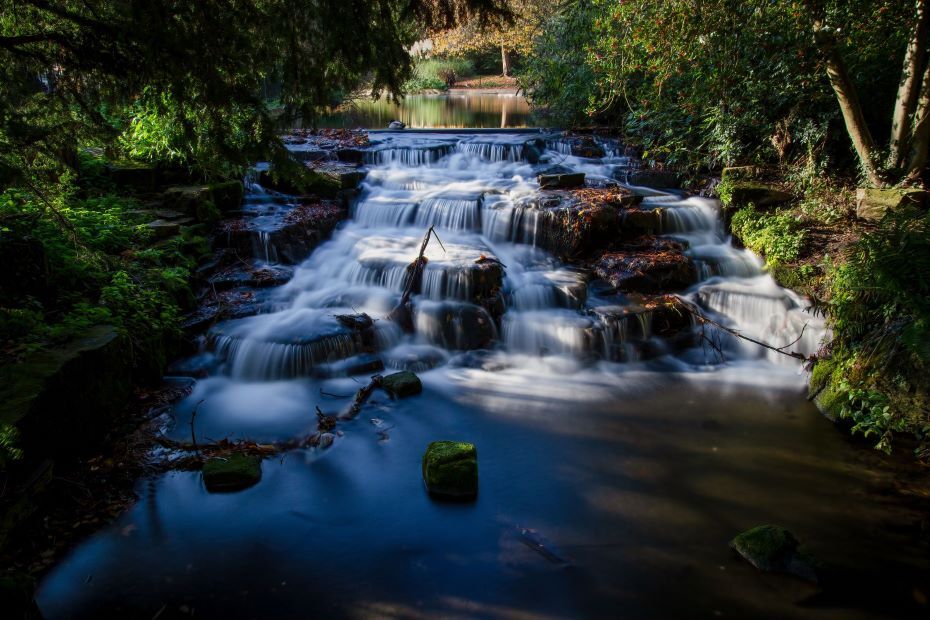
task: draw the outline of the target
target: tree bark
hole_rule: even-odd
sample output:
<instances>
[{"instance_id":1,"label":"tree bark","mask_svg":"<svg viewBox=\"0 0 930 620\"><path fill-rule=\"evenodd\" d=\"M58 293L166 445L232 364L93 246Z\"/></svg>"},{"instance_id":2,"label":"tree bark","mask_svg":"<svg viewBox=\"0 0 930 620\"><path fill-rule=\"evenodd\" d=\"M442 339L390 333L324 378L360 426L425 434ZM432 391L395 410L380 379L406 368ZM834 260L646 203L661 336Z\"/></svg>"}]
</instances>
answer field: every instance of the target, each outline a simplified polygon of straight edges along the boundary
<instances>
[{"instance_id":1,"label":"tree bark","mask_svg":"<svg viewBox=\"0 0 930 620\"><path fill-rule=\"evenodd\" d=\"M503 76L508 77L510 74L510 60L509 53L506 47L502 43L501 47L502 67L502 72Z\"/></svg>"},{"instance_id":2,"label":"tree bark","mask_svg":"<svg viewBox=\"0 0 930 620\"><path fill-rule=\"evenodd\" d=\"M815 41L825 60L826 72L839 104L846 128L869 182L877 186L883 185L883 181L875 166L876 147L866 122L855 87L850 78L843 59L836 47L836 43L832 34L824 29L821 20L816 20L814 24Z\"/></svg>"},{"instance_id":3,"label":"tree bark","mask_svg":"<svg viewBox=\"0 0 930 620\"><path fill-rule=\"evenodd\" d=\"M909 119L917 102L925 63L928 32L928 0L917 0L915 9L917 17L912 36L905 55L901 78L895 104L890 142L889 167L900 168L907 154L911 135Z\"/></svg>"},{"instance_id":4,"label":"tree bark","mask_svg":"<svg viewBox=\"0 0 930 620\"><path fill-rule=\"evenodd\" d=\"M911 147L910 158L907 168L907 180L914 181L919 180L927 163L930 146L930 64L924 70L921 82L920 95L913 121L913 130L909 142Z\"/></svg>"}]
</instances>

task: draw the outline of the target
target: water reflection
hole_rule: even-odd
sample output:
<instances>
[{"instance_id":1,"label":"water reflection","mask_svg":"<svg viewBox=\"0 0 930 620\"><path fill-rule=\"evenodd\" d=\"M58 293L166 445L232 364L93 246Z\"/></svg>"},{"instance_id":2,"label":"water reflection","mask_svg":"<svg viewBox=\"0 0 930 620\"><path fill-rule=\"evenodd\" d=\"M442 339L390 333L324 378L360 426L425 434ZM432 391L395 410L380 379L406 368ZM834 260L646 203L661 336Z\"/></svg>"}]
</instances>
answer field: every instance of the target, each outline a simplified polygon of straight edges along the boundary
<instances>
[{"instance_id":1,"label":"water reflection","mask_svg":"<svg viewBox=\"0 0 930 620\"><path fill-rule=\"evenodd\" d=\"M337 112L323 117L320 121L320 127L344 127L385 128L393 120L401 120L410 128L492 128L525 127L534 125L529 105L524 97L508 93L410 95L400 104L392 103L384 99L377 100L361 99L345 106Z\"/></svg>"}]
</instances>

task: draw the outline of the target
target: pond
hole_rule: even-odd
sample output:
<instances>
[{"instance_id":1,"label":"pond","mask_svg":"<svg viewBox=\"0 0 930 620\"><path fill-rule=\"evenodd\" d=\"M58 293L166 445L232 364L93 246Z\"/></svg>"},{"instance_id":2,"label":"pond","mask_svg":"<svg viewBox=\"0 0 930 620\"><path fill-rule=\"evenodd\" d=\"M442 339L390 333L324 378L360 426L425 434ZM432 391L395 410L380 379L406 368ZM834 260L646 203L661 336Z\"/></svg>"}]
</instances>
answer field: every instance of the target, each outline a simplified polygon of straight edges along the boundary
<instances>
[{"instance_id":1,"label":"pond","mask_svg":"<svg viewBox=\"0 0 930 620\"><path fill-rule=\"evenodd\" d=\"M400 120L411 128L514 128L534 126L529 104L523 96L508 92L479 92L440 94L417 94L407 96L400 105L383 99L373 100L363 98L345 106L337 112L322 118L318 126L326 128L367 128L374 129L385 128L392 120Z\"/></svg>"}]
</instances>

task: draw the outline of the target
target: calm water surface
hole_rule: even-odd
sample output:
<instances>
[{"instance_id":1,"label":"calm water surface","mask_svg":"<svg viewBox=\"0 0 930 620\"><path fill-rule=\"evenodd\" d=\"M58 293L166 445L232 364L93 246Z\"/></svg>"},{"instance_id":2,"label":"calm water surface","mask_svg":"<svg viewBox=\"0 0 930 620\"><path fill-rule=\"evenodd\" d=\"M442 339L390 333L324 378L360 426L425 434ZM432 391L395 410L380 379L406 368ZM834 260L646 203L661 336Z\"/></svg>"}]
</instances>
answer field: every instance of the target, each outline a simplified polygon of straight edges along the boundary
<instances>
[{"instance_id":1,"label":"calm water surface","mask_svg":"<svg viewBox=\"0 0 930 620\"><path fill-rule=\"evenodd\" d=\"M383 100L361 99L345 107L337 113L326 116L320 122L320 127L349 128L385 128L393 120L400 120L411 128L515 128L533 126L534 122L528 103L523 96L510 93L454 94L438 95L421 94L407 96L400 105Z\"/></svg>"},{"instance_id":2,"label":"calm water surface","mask_svg":"<svg viewBox=\"0 0 930 620\"><path fill-rule=\"evenodd\" d=\"M179 472L139 482L139 502L121 518L77 548L42 581L37 598L46 618L651 618L751 618L846 619L927 617L930 576L926 517L896 498L894 470L876 453L853 444L806 401L804 373L739 342L722 343L729 361L715 364L700 346L632 364L651 337L649 314L637 314L634 301L589 285L584 275L533 245L539 211L533 204L538 170L557 162L604 180L626 163L616 148L597 161L574 158L557 140L548 144L543 164L526 162L522 143L542 134L374 133L369 175L349 221L297 269L290 283L272 291L269 312L216 326L210 334L217 365L176 408L173 436L186 440L197 403L196 429L201 438L244 437L266 442L306 433L316 425L314 407L339 412L366 378L307 379L321 349L340 359L358 354L332 315L362 310L381 320L396 303L425 229L435 225L444 245L431 244L414 318L416 334L403 334L388 321L378 320L378 353L394 367L416 359L424 394L394 402L378 392L329 450L298 450L264 462L259 485L234 494L207 494L198 472ZM777 287L754 256L726 240L715 201L643 190L643 208L662 209L664 232L687 243L703 279L684 294L714 316L767 341L815 348L822 332L796 295ZM727 543L737 533L765 522L790 528L827 567L822 589L786 576L762 574L732 554ZM481 491L475 503L445 503L432 500L422 487L420 461L428 442L444 439L476 443ZM479 356L460 351L489 317L474 302L469 273L480 256L497 256L507 268L504 315L491 352ZM254 187L246 200L249 210L281 210L282 200ZM500 123L501 108L480 113ZM437 122L467 122L454 114Z\"/></svg>"}]
</instances>

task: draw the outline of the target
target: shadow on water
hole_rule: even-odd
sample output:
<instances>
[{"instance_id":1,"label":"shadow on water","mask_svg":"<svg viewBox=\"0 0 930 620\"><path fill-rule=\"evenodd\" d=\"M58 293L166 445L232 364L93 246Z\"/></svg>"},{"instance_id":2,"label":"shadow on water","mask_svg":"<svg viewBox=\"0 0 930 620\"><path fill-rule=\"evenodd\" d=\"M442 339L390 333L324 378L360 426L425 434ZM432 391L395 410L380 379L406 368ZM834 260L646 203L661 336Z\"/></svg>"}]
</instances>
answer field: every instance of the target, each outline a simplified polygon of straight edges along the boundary
<instances>
[{"instance_id":1,"label":"shadow on water","mask_svg":"<svg viewBox=\"0 0 930 620\"><path fill-rule=\"evenodd\" d=\"M345 426L346 434L327 453L295 453L264 463L263 482L248 491L226 495L207 495L196 473L175 473L151 482L134 510L72 554L43 584L39 599L47 618L94 617L113 612L128 617L178 617L185 608L205 617L559 618L564 617L674 618L679 617L827 618L921 617L911 592L930 592L927 552L902 532L920 516L882 495L891 478L831 428L800 395L796 377L783 370L768 388L742 386L738 377L691 378L674 374L630 372L611 377L592 372L586 389L569 397L551 377L538 391L550 397L535 404L520 397L527 376L519 371L497 373L489 384L476 371L438 370L424 374L426 389L421 397L393 402L380 397L362 417ZM844 582L818 589L789 577L761 574L731 554L726 543L736 533L765 521L789 526ZM480 494L475 504L446 504L429 499L420 481L419 460L426 443L438 438L468 439L479 446ZM552 551L539 552L520 533L529 527L552 544ZM385 442L369 419L376 417L391 429Z\"/></svg>"},{"instance_id":2,"label":"shadow on water","mask_svg":"<svg viewBox=\"0 0 930 620\"><path fill-rule=\"evenodd\" d=\"M534 122L526 98L510 93L408 95L400 105L386 100L360 99L334 113L321 118L319 126L325 128L385 128L392 120L400 120L411 128L512 128L533 126Z\"/></svg>"}]
</instances>

